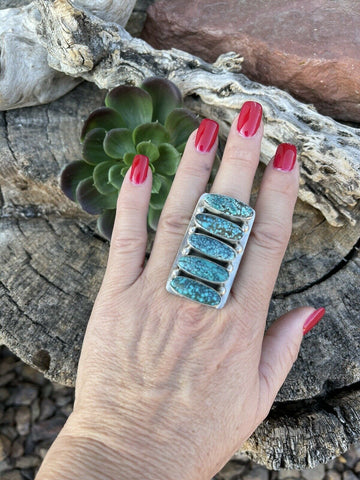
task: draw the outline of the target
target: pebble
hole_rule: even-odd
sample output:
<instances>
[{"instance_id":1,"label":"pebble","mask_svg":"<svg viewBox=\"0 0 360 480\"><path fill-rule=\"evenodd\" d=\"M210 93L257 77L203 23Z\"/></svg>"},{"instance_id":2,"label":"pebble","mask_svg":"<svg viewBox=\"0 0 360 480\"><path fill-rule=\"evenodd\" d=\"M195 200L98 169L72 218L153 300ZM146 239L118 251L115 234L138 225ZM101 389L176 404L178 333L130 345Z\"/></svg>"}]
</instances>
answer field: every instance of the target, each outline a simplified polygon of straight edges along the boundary
<instances>
[{"instance_id":1,"label":"pebble","mask_svg":"<svg viewBox=\"0 0 360 480\"><path fill-rule=\"evenodd\" d=\"M321 464L312 469L310 469L302 470L302 477L306 480L319 480L325 477L325 465Z\"/></svg>"},{"instance_id":2,"label":"pebble","mask_svg":"<svg viewBox=\"0 0 360 480\"><path fill-rule=\"evenodd\" d=\"M358 460L353 469L355 473L360 473L360 460Z\"/></svg>"},{"instance_id":3,"label":"pebble","mask_svg":"<svg viewBox=\"0 0 360 480\"><path fill-rule=\"evenodd\" d=\"M26 455L16 460L15 464L17 468L23 469L27 469L36 467L40 464L41 460L38 456L32 455Z\"/></svg>"},{"instance_id":4,"label":"pebble","mask_svg":"<svg viewBox=\"0 0 360 480\"><path fill-rule=\"evenodd\" d=\"M351 470L345 470L343 474L343 480L359 480L359 477Z\"/></svg>"},{"instance_id":5,"label":"pebble","mask_svg":"<svg viewBox=\"0 0 360 480\"><path fill-rule=\"evenodd\" d=\"M268 480L269 478L269 472L265 467L258 465L257 465L242 477L245 480Z\"/></svg>"},{"instance_id":6,"label":"pebble","mask_svg":"<svg viewBox=\"0 0 360 480\"><path fill-rule=\"evenodd\" d=\"M21 471L19 470L12 470L3 474L1 478L3 480L22 480L23 476L22 478Z\"/></svg>"},{"instance_id":7,"label":"pebble","mask_svg":"<svg viewBox=\"0 0 360 480\"><path fill-rule=\"evenodd\" d=\"M0 434L0 460L1 462L6 459L9 455L11 450L11 440L6 436L2 434Z\"/></svg>"},{"instance_id":8,"label":"pebble","mask_svg":"<svg viewBox=\"0 0 360 480\"><path fill-rule=\"evenodd\" d=\"M291 480L301 478L301 472L298 470L294 470L282 469L278 471L278 480Z\"/></svg>"},{"instance_id":9,"label":"pebble","mask_svg":"<svg viewBox=\"0 0 360 480\"><path fill-rule=\"evenodd\" d=\"M15 416L16 428L20 436L21 435L25 435L29 434L30 430L31 412L30 408L27 406L22 406L16 410Z\"/></svg>"},{"instance_id":10,"label":"pebble","mask_svg":"<svg viewBox=\"0 0 360 480\"><path fill-rule=\"evenodd\" d=\"M55 413L56 409L56 407L54 403L51 399L47 398L44 398L41 400L40 409L39 421L45 420L51 417Z\"/></svg>"},{"instance_id":11,"label":"pebble","mask_svg":"<svg viewBox=\"0 0 360 480\"><path fill-rule=\"evenodd\" d=\"M6 386L8 384L15 378L15 373L13 372L11 372L5 375L0 376L0 387Z\"/></svg>"},{"instance_id":12,"label":"pebble","mask_svg":"<svg viewBox=\"0 0 360 480\"><path fill-rule=\"evenodd\" d=\"M18 406L23 405L30 405L35 399L38 395L38 388L34 385L28 383L24 383L19 386L17 386L15 390L7 402L8 405L14 405Z\"/></svg>"},{"instance_id":13,"label":"pebble","mask_svg":"<svg viewBox=\"0 0 360 480\"><path fill-rule=\"evenodd\" d=\"M19 437L13 442L11 452L11 457L16 459L24 455L24 438L20 437Z\"/></svg>"},{"instance_id":14,"label":"pebble","mask_svg":"<svg viewBox=\"0 0 360 480\"><path fill-rule=\"evenodd\" d=\"M335 470L328 470L325 477L325 480L341 480L341 474Z\"/></svg>"}]
</instances>

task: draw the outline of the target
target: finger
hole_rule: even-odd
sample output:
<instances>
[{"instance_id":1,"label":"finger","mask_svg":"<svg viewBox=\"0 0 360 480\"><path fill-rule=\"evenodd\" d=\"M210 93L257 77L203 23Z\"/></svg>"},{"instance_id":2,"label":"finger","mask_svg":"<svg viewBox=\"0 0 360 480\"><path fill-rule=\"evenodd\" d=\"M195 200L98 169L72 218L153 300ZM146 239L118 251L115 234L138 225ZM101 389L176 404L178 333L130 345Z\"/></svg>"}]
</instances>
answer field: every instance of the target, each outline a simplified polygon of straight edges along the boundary
<instances>
[{"instance_id":1,"label":"finger","mask_svg":"<svg viewBox=\"0 0 360 480\"><path fill-rule=\"evenodd\" d=\"M143 155L135 155L132 166L125 176L118 198L116 216L112 235L107 269L105 277L108 280L118 288L123 289L133 284L142 271L147 241L147 216L152 184L152 176L148 158Z\"/></svg>"},{"instance_id":2,"label":"finger","mask_svg":"<svg viewBox=\"0 0 360 480\"><path fill-rule=\"evenodd\" d=\"M265 418L269 411L281 386L285 380L291 368L297 357L304 333L309 326L314 326L325 315L325 309L323 308L316 310L310 307L302 307L287 313L274 322L268 330L263 340L262 351L259 367L260 385L260 410L259 414L262 419Z\"/></svg>"},{"instance_id":3,"label":"finger","mask_svg":"<svg viewBox=\"0 0 360 480\"><path fill-rule=\"evenodd\" d=\"M171 263L175 256L185 232L198 199L204 193L211 171L217 148L218 123L209 119L204 119L197 130L190 135L181 161L177 171L169 194L161 215L151 256L147 268L154 266L165 272L165 277L168 276Z\"/></svg>"},{"instance_id":4,"label":"finger","mask_svg":"<svg viewBox=\"0 0 360 480\"><path fill-rule=\"evenodd\" d=\"M249 101L244 103L238 116L234 121L231 127L220 167L210 192L223 194L231 196L248 204L254 176L259 162L262 134L263 136L263 126L261 121L262 115L262 108L260 103Z\"/></svg>"},{"instance_id":5,"label":"finger","mask_svg":"<svg viewBox=\"0 0 360 480\"><path fill-rule=\"evenodd\" d=\"M257 201L255 207L256 215L253 227L232 292L233 297L236 301L246 305L250 312L257 313L262 308L266 312L280 267L292 231L292 216L297 196L299 177L296 159L296 148L289 144L280 144L274 158L269 164L266 169L261 183ZM254 328L258 330L259 326L254 324Z\"/></svg>"}]
</instances>

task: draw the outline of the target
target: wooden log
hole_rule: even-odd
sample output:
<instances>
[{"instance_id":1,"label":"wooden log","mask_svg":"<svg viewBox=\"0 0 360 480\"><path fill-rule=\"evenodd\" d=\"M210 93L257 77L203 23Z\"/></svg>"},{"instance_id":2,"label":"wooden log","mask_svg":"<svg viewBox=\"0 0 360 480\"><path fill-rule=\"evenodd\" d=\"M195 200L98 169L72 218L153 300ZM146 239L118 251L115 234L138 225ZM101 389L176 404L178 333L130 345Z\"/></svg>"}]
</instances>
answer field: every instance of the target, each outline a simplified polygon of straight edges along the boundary
<instances>
[{"instance_id":1,"label":"wooden log","mask_svg":"<svg viewBox=\"0 0 360 480\"><path fill-rule=\"evenodd\" d=\"M0 343L4 343L27 363L41 370L50 379L68 385L74 384L78 359L89 315L104 273L109 244L97 235L94 219L64 197L58 186L58 174L63 165L80 157L79 135L83 121L91 110L102 104L105 92L86 82L52 104L3 112L0 118L0 174L1 196L0 231ZM304 340L299 357L278 396L269 417L257 430L243 448L257 460L270 468L307 468L326 461L347 449L350 444L360 439L359 424L360 337L359 320L360 316L359 287L360 260L358 249L360 222L352 226L348 221L341 229L330 225L319 211L299 199L295 210L293 235L284 260L270 307L269 324L279 315L291 308L307 304L327 307L326 317ZM260 178L264 167L260 165L254 187L252 202L256 194ZM355 220L359 219L359 205L352 210ZM223 121L221 133L222 139L226 134ZM268 161L268 154L264 150L264 162Z\"/></svg>"}]
</instances>

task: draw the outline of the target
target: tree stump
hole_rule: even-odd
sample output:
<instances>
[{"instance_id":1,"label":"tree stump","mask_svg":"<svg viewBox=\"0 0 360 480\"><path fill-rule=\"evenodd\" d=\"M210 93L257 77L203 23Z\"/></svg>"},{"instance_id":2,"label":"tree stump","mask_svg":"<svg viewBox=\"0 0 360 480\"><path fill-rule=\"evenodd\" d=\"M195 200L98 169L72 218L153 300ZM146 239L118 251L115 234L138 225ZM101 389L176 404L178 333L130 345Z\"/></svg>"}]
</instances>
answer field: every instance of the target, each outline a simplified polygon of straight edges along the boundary
<instances>
[{"instance_id":1,"label":"tree stump","mask_svg":"<svg viewBox=\"0 0 360 480\"><path fill-rule=\"evenodd\" d=\"M0 259L2 267L0 282L0 340L27 363L39 369L50 379L68 385L74 385L77 365L83 337L92 306L103 276L107 258L108 243L96 234L94 217L86 214L63 195L58 185L58 175L62 166L80 157L79 134L83 121L91 110L102 104L105 93L92 84L83 83L64 97L48 105L26 108L2 113L0 122L0 176L1 194ZM303 341L299 357L280 392L269 416L242 448L255 459L270 468L307 468L326 461L347 449L349 445L360 438L360 373L359 284L360 262L358 247L360 221L354 226L347 224L340 228L330 226L319 211L298 200L294 217L293 235L285 257L271 303L268 324L290 308L308 304L327 307L326 317ZM260 165L253 193L254 197L264 167ZM354 211L360 217L358 205Z\"/></svg>"}]
</instances>

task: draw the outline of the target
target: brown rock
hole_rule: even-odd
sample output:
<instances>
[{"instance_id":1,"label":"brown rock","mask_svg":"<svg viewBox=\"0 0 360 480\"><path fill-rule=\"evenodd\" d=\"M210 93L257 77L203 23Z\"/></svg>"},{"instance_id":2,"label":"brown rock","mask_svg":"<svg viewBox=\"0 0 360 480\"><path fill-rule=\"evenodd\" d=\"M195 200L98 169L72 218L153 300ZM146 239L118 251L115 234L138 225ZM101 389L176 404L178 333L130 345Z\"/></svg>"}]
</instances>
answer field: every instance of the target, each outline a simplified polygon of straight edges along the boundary
<instances>
[{"instance_id":1,"label":"brown rock","mask_svg":"<svg viewBox=\"0 0 360 480\"><path fill-rule=\"evenodd\" d=\"M21 469L25 469L37 467L41 463L41 459L37 456L33 455L26 455L16 460L16 467Z\"/></svg>"},{"instance_id":2,"label":"brown rock","mask_svg":"<svg viewBox=\"0 0 360 480\"><path fill-rule=\"evenodd\" d=\"M325 480L341 480L341 474L335 470L330 470L326 472Z\"/></svg>"},{"instance_id":3,"label":"brown rock","mask_svg":"<svg viewBox=\"0 0 360 480\"><path fill-rule=\"evenodd\" d=\"M45 420L36 424L32 427L32 437L34 442L37 442L41 440L54 440L62 428L65 423L66 419L63 417L54 417L47 420Z\"/></svg>"},{"instance_id":4,"label":"brown rock","mask_svg":"<svg viewBox=\"0 0 360 480\"><path fill-rule=\"evenodd\" d=\"M30 429L31 415L31 411L29 407L27 406L22 406L16 410L15 416L16 428L19 434L22 435L26 435L29 433Z\"/></svg>"},{"instance_id":5,"label":"brown rock","mask_svg":"<svg viewBox=\"0 0 360 480\"><path fill-rule=\"evenodd\" d=\"M355 465L354 468L354 472L358 474L360 473L360 460L358 460Z\"/></svg>"},{"instance_id":6,"label":"brown rock","mask_svg":"<svg viewBox=\"0 0 360 480\"><path fill-rule=\"evenodd\" d=\"M305 102L314 104L320 112L339 119L360 122L360 40L359 29L360 3L347 0L307 0L290 0L286 2L282 0L263 1L229 0L222 2L203 0L186 0L179 2L160 0L149 8L148 15L142 37L156 48L168 48L175 47L195 54L209 61L214 61L222 52L235 51L244 57L243 73L253 80L268 85L273 85L288 91L297 98Z\"/></svg>"},{"instance_id":7,"label":"brown rock","mask_svg":"<svg viewBox=\"0 0 360 480\"><path fill-rule=\"evenodd\" d=\"M346 470L343 474L343 480L358 480L359 478L358 476L354 474L351 470Z\"/></svg>"},{"instance_id":8,"label":"brown rock","mask_svg":"<svg viewBox=\"0 0 360 480\"><path fill-rule=\"evenodd\" d=\"M6 459L9 455L11 450L11 442L9 438L2 434L0 434L0 462L1 462Z\"/></svg>"},{"instance_id":9,"label":"brown rock","mask_svg":"<svg viewBox=\"0 0 360 480\"><path fill-rule=\"evenodd\" d=\"M2 376L0 376L0 387L2 387L10 383L15 377L15 373L14 372L10 372Z\"/></svg>"},{"instance_id":10,"label":"brown rock","mask_svg":"<svg viewBox=\"0 0 360 480\"><path fill-rule=\"evenodd\" d=\"M41 400L40 409L40 414L39 419L40 421L45 420L51 417L55 412L56 408L53 402L53 401L48 398L45 398Z\"/></svg>"},{"instance_id":11,"label":"brown rock","mask_svg":"<svg viewBox=\"0 0 360 480\"><path fill-rule=\"evenodd\" d=\"M7 402L10 405L30 405L35 398L37 397L38 393L38 389L33 384L23 383L18 386Z\"/></svg>"},{"instance_id":12,"label":"brown rock","mask_svg":"<svg viewBox=\"0 0 360 480\"><path fill-rule=\"evenodd\" d=\"M13 442L11 450L11 457L14 458L18 458L24 455L24 438L19 437Z\"/></svg>"},{"instance_id":13,"label":"brown rock","mask_svg":"<svg viewBox=\"0 0 360 480\"><path fill-rule=\"evenodd\" d=\"M21 474L20 470L12 470L3 474L1 478L3 480L22 480L23 478Z\"/></svg>"}]
</instances>

